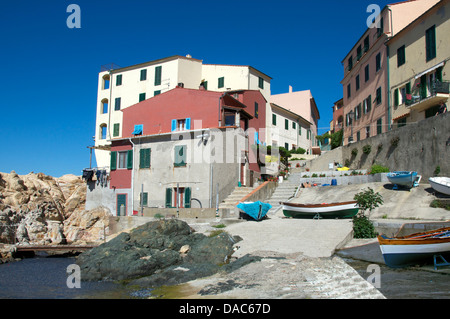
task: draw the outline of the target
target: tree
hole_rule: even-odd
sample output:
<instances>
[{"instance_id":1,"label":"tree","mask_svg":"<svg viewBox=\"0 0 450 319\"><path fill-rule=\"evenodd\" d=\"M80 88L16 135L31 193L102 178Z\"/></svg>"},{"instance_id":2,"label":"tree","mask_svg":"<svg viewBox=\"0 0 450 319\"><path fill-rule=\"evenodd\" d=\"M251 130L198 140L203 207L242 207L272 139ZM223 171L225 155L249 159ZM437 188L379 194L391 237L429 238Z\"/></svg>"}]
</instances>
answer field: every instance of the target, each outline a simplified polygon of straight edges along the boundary
<instances>
[{"instance_id":1,"label":"tree","mask_svg":"<svg viewBox=\"0 0 450 319\"><path fill-rule=\"evenodd\" d=\"M377 192L376 194L372 188L368 187L366 191L358 193L354 196L354 200L358 202L357 203L360 209L357 215L353 217L353 222L354 238L374 238L377 234L374 227L372 223L369 219L371 211L384 203L382 196ZM364 215L366 211L369 211L369 216Z\"/></svg>"}]
</instances>

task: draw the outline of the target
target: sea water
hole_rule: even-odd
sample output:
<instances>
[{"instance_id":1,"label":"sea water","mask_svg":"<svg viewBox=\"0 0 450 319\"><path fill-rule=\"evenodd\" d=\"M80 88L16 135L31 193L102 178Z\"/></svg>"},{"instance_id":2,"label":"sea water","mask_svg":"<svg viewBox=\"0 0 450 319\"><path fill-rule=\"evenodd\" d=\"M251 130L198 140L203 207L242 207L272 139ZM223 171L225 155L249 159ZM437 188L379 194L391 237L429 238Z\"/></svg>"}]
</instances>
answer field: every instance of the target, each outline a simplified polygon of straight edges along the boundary
<instances>
[{"instance_id":1,"label":"sea water","mask_svg":"<svg viewBox=\"0 0 450 319\"><path fill-rule=\"evenodd\" d=\"M81 281L80 288L68 288L67 281L69 274L66 268L77 261L74 257L35 257L4 264L0 264L0 299L90 299L94 298L101 299L124 299L134 297L122 285L112 282L89 282Z\"/></svg>"}]
</instances>

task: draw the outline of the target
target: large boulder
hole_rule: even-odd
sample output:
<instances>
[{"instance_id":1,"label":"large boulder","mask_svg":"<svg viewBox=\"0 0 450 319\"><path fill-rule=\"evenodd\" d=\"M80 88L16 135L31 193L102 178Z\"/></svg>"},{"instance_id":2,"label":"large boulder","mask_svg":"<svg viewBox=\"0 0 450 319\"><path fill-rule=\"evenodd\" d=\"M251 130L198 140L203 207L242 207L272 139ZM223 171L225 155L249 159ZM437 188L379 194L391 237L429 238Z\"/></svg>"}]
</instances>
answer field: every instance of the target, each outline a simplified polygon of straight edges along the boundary
<instances>
[{"instance_id":1,"label":"large boulder","mask_svg":"<svg viewBox=\"0 0 450 319\"><path fill-rule=\"evenodd\" d=\"M233 251L234 241L226 232L211 238L199 233L194 233L186 222L174 219L150 222L135 229L128 233L122 233L108 242L78 256L77 263L81 268L82 280L90 281L107 280L105 279L117 280L134 279L149 276L156 274L159 279L154 282L161 282L168 278L167 274L173 274L175 268L185 265L189 269L195 268L195 277L208 275L217 270L219 266L226 262ZM192 272L188 275L192 276Z\"/></svg>"}]
</instances>

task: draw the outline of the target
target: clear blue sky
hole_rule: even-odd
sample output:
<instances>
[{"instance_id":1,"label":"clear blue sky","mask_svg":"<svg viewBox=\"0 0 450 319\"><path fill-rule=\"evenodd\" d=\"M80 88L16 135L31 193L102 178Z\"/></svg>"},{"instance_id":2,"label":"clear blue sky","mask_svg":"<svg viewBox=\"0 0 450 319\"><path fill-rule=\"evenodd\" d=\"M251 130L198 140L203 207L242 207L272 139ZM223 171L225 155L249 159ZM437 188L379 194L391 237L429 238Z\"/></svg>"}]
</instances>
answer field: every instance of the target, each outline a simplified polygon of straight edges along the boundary
<instances>
[{"instance_id":1,"label":"clear blue sky","mask_svg":"<svg viewBox=\"0 0 450 319\"><path fill-rule=\"evenodd\" d=\"M250 65L272 77L272 94L286 93L290 84L295 91L311 89L320 111L319 134L326 131L332 118L332 104L343 95L341 83L343 73L342 60L366 29L367 6L373 3L383 7L392 1L360 0L334 0L312 1L288 0L251 0L227 1L203 0L191 1L181 0L165 1L143 0L116 1L84 0L66 0L17 1L2 1L0 16L0 69L1 115L0 136L2 143L0 154L0 173L14 170L19 174L27 174L33 170L57 177L68 173L80 175L83 168L89 167L89 145L93 144L95 124L98 73L101 65L111 63L126 66L174 55L190 54L204 63ZM69 29L65 23L69 15L66 11L68 4L77 3L81 9L81 29Z\"/></svg>"}]
</instances>

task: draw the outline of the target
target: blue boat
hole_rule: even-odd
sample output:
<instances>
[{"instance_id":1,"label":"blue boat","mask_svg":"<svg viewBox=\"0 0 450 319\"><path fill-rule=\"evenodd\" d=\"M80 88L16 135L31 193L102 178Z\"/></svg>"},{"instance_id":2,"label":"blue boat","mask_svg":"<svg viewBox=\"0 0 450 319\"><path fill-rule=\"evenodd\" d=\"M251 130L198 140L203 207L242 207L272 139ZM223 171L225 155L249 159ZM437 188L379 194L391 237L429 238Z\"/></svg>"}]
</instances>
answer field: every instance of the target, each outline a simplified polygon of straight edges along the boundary
<instances>
[{"instance_id":1,"label":"blue boat","mask_svg":"<svg viewBox=\"0 0 450 319\"><path fill-rule=\"evenodd\" d=\"M253 219L257 221L260 221L266 216L267 212L273 207L270 204L261 202L262 201L258 201L256 202L249 202L239 203L236 208L240 209L240 211L244 213Z\"/></svg>"},{"instance_id":2,"label":"blue boat","mask_svg":"<svg viewBox=\"0 0 450 319\"><path fill-rule=\"evenodd\" d=\"M387 177L389 181L393 184L394 184L394 189L398 189L399 186L408 188L417 187L419 184L421 177L417 172L409 171L398 171L394 172L387 173Z\"/></svg>"}]
</instances>

